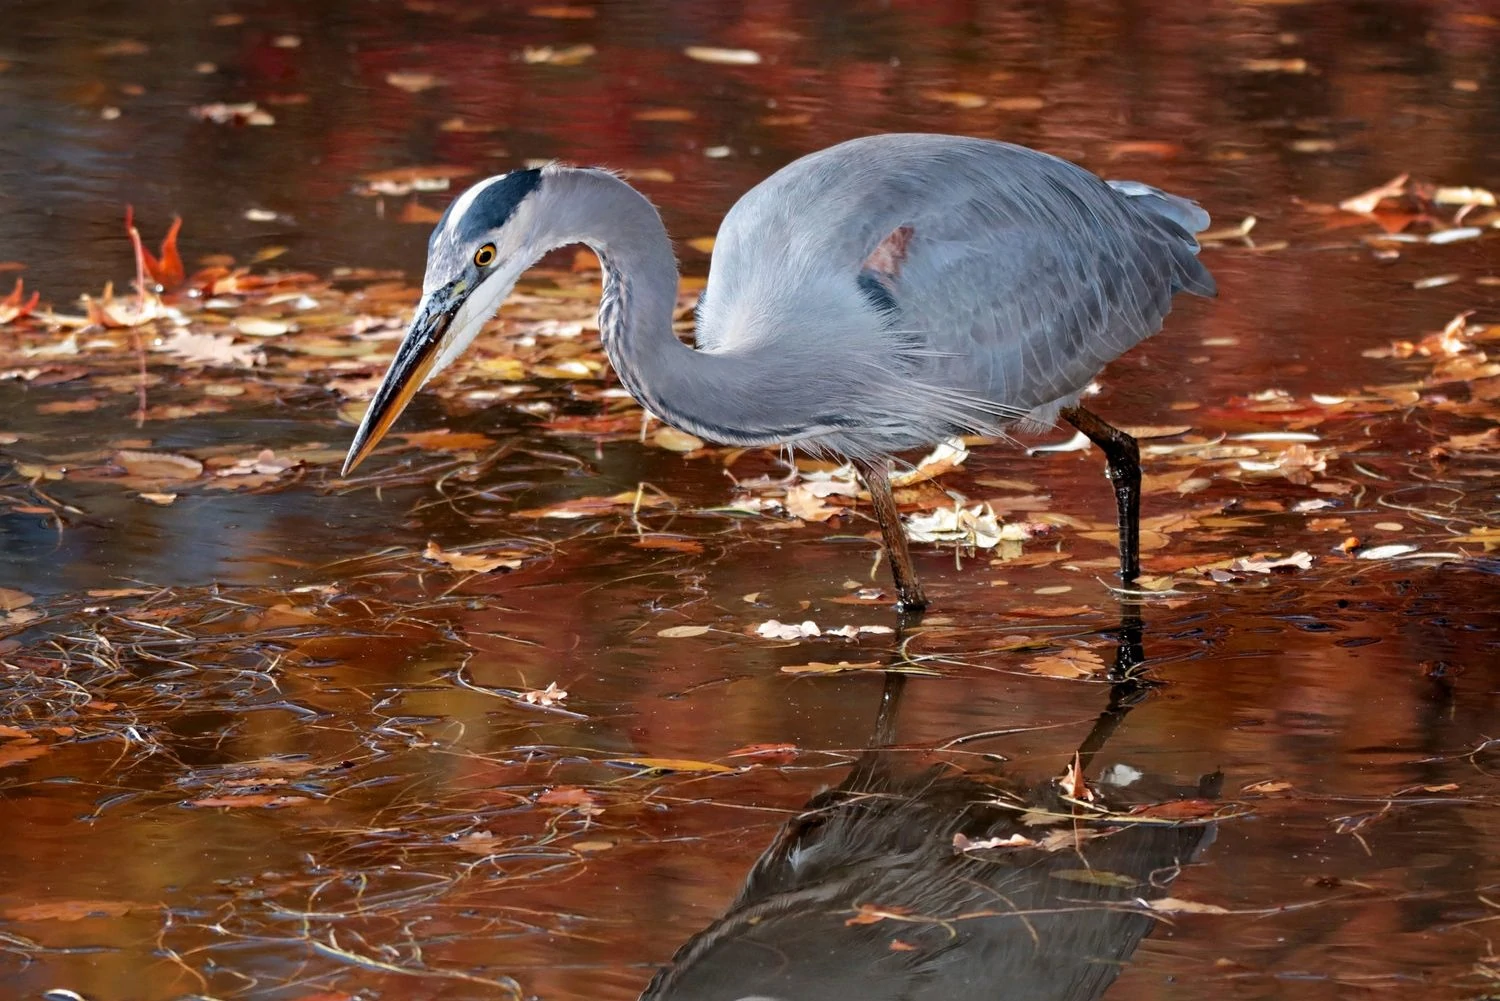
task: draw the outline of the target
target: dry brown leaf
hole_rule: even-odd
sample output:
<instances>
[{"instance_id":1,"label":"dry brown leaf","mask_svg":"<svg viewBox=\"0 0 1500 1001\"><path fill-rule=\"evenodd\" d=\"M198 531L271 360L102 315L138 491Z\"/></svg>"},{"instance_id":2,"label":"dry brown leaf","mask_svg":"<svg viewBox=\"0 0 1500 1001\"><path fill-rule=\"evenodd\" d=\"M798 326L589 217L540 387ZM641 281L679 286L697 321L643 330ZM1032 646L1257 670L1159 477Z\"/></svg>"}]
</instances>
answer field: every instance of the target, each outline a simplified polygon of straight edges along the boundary
<instances>
[{"instance_id":1,"label":"dry brown leaf","mask_svg":"<svg viewBox=\"0 0 1500 1001\"><path fill-rule=\"evenodd\" d=\"M1105 665L1101 657L1092 651L1084 649L1068 649L1058 653L1045 656L1028 661L1022 667L1038 675L1063 679L1072 679L1092 677L1104 669Z\"/></svg>"},{"instance_id":2,"label":"dry brown leaf","mask_svg":"<svg viewBox=\"0 0 1500 1001\"><path fill-rule=\"evenodd\" d=\"M119 917L148 905L125 901L79 899L50 901L9 908L3 912L8 919L16 921L74 921L99 917Z\"/></svg>"},{"instance_id":3,"label":"dry brown leaf","mask_svg":"<svg viewBox=\"0 0 1500 1001\"><path fill-rule=\"evenodd\" d=\"M523 554L507 551L496 554L474 554L443 550L434 541L429 541L423 553L424 558L465 572L488 573L500 568L509 569L517 569L523 564Z\"/></svg>"},{"instance_id":4,"label":"dry brown leaf","mask_svg":"<svg viewBox=\"0 0 1500 1001\"><path fill-rule=\"evenodd\" d=\"M659 507L668 503L667 499L656 495L626 491L615 495L605 497L599 496L577 498L544 508L530 509L514 512L517 517L537 518L576 519L611 513L621 508L632 508L636 506L647 508Z\"/></svg>"},{"instance_id":5,"label":"dry brown leaf","mask_svg":"<svg viewBox=\"0 0 1500 1001\"><path fill-rule=\"evenodd\" d=\"M194 333L185 328L177 328L168 337L158 340L153 346L155 350L166 352L189 364L228 367L249 368L266 364L266 357L259 347L251 345L237 345L232 336L203 333Z\"/></svg>"},{"instance_id":6,"label":"dry brown leaf","mask_svg":"<svg viewBox=\"0 0 1500 1001\"><path fill-rule=\"evenodd\" d=\"M1174 820L1202 819L1214 816L1223 805L1217 801L1202 799L1182 799L1153 804L1138 806L1130 810L1130 816Z\"/></svg>"},{"instance_id":7,"label":"dry brown leaf","mask_svg":"<svg viewBox=\"0 0 1500 1001\"><path fill-rule=\"evenodd\" d=\"M22 591L0 587L0 611L10 612L31 605L36 600L33 596Z\"/></svg>"},{"instance_id":8,"label":"dry brown leaf","mask_svg":"<svg viewBox=\"0 0 1500 1001\"><path fill-rule=\"evenodd\" d=\"M883 670L885 665L879 661L859 662L841 661L835 664L818 662L812 662L801 665L786 665L780 669L782 673L795 674L828 674L855 671Z\"/></svg>"},{"instance_id":9,"label":"dry brown leaf","mask_svg":"<svg viewBox=\"0 0 1500 1001\"><path fill-rule=\"evenodd\" d=\"M192 457L170 453L127 450L117 451L113 459L114 464L122 468L131 476L149 480L174 481L188 481L198 478L203 472L203 463Z\"/></svg>"},{"instance_id":10,"label":"dry brown leaf","mask_svg":"<svg viewBox=\"0 0 1500 1001\"><path fill-rule=\"evenodd\" d=\"M187 802L191 806L205 808L276 808L306 804L312 802L311 798L303 796L266 793L207 797Z\"/></svg>"},{"instance_id":11,"label":"dry brown leaf","mask_svg":"<svg viewBox=\"0 0 1500 1001\"><path fill-rule=\"evenodd\" d=\"M1059 777L1056 781L1063 791L1063 795L1074 800L1085 802L1093 802L1094 796L1082 775L1080 755L1075 751L1074 759L1068 764L1063 775Z\"/></svg>"}]
</instances>

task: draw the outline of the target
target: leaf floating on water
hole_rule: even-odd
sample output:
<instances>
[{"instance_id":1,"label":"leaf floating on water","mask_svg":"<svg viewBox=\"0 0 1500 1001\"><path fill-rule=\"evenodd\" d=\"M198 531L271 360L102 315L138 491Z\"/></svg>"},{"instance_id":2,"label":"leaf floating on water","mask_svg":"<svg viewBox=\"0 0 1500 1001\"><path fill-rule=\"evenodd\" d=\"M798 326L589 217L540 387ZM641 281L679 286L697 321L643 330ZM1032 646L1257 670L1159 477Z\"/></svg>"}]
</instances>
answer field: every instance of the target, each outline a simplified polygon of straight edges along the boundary
<instances>
[{"instance_id":1,"label":"leaf floating on water","mask_svg":"<svg viewBox=\"0 0 1500 1001\"><path fill-rule=\"evenodd\" d=\"M677 772L726 773L736 769L716 763L687 759L644 757L611 758L605 763L615 765L628 765L651 770Z\"/></svg>"},{"instance_id":2,"label":"leaf floating on water","mask_svg":"<svg viewBox=\"0 0 1500 1001\"><path fill-rule=\"evenodd\" d=\"M816 637L821 635L821 631L815 622L807 620L799 624L784 624L773 618L755 627L755 634L763 638L789 640Z\"/></svg>"},{"instance_id":3,"label":"leaf floating on water","mask_svg":"<svg viewBox=\"0 0 1500 1001\"><path fill-rule=\"evenodd\" d=\"M6 918L15 921L31 922L38 921L59 921L68 922L101 917L119 917L136 910L148 909L152 906L129 901L84 899L80 900L60 900L43 902L9 908L3 912Z\"/></svg>"},{"instance_id":4,"label":"leaf floating on water","mask_svg":"<svg viewBox=\"0 0 1500 1001\"><path fill-rule=\"evenodd\" d=\"M1120 888L1130 888L1139 885L1139 881L1127 875L1102 870L1086 869L1072 869L1068 870L1055 870L1048 873L1051 878L1105 887Z\"/></svg>"},{"instance_id":5,"label":"leaf floating on water","mask_svg":"<svg viewBox=\"0 0 1500 1001\"><path fill-rule=\"evenodd\" d=\"M166 338L157 340L153 346L155 350L166 352L190 364L228 367L249 368L266 364L266 357L260 348L252 345L237 345L232 336L192 332L186 328L177 328Z\"/></svg>"},{"instance_id":6,"label":"leaf floating on water","mask_svg":"<svg viewBox=\"0 0 1500 1001\"><path fill-rule=\"evenodd\" d=\"M698 436L666 426L657 429L651 436L652 443L662 448L672 451L686 453L697 451L705 446L705 442Z\"/></svg>"},{"instance_id":7,"label":"leaf floating on water","mask_svg":"<svg viewBox=\"0 0 1500 1001\"><path fill-rule=\"evenodd\" d=\"M460 571L482 573L488 573L498 569L517 569L523 564L523 554L512 552L503 552L496 554L474 554L443 550L433 541L429 541L423 553L425 559L446 565Z\"/></svg>"},{"instance_id":8,"label":"leaf floating on water","mask_svg":"<svg viewBox=\"0 0 1500 1001\"><path fill-rule=\"evenodd\" d=\"M189 801L187 805L202 808L226 808L230 809L251 808L278 808L301 805L312 802L311 798L303 796L266 793L252 793L241 795L231 795L207 797L201 799Z\"/></svg>"},{"instance_id":9,"label":"leaf floating on water","mask_svg":"<svg viewBox=\"0 0 1500 1001\"><path fill-rule=\"evenodd\" d=\"M18 590L7 588L0 588L0 611L10 612L31 605L35 600L34 596Z\"/></svg>"},{"instance_id":10,"label":"leaf floating on water","mask_svg":"<svg viewBox=\"0 0 1500 1001\"><path fill-rule=\"evenodd\" d=\"M1309 552L1299 551L1287 557L1265 557L1258 555L1238 558L1231 563L1228 569L1233 572L1243 572L1267 574L1274 570L1286 568L1303 570L1311 568L1314 558Z\"/></svg>"},{"instance_id":11,"label":"leaf floating on water","mask_svg":"<svg viewBox=\"0 0 1500 1001\"><path fill-rule=\"evenodd\" d=\"M1056 654L1045 656L1026 662L1023 667L1033 673L1044 676L1068 680L1093 677L1103 670L1105 666L1104 662L1098 654L1086 649L1069 649Z\"/></svg>"},{"instance_id":12,"label":"leaf floating on water","mask_svg":"<svg viewBox=\"0 0 1500 1001\"><path fill-rule=\"evenodd\" d=\"M907 487L936 478L961 466L969 457L969 450L962 440L955 438L941 443L930 453L923 458L914 469L899 473L893 473L890 478L893 488Z\"/></svg>"},{"instance_id":13,"label":"leaf floating on water","mask_svg":"<svg viewBox=\"0 0 1500 1001\"><path fill-rule=\"evenodd\" d=\"M668 499L655 494L644 494L633 491L625 491L615 495L604 497L581 497L545 508L530 509L514 512L517 517L564 519L576 519L613 513L621 508L654 508L663 506L669 503Z\"/></svg>"},{"instance_id":14,"label":"leaf floating on water","mask_svg":"<svg viewBox=\"0 0 1500 1001\"><path fill-rule=\"evenodd\" d=\"M1232 913L1227 909L1220 906L1171 897L1165 897L1145 900L1147 908L1160 913L1183 914L1225 914Z\"/></svg>"},{"instance_id":15,"label":"leaf floating on water","mask_svg":"<svg viewBox=\"0 0 1500 1001\"><path fill-rule=\"evenodd\" d=\"M561 48L554 48L550 46L528 47L522 51L522 60L528 64L546 64L560 66L576 66L582 64L598 53L594 46L585 43Z\"/></svg>"},{"instance_id":16,"label":"leaf floating on water","mask_svg":"<svg viewBox=\"0 0 1500 1001\"><path fill-rule=\"evenodd\" d=\"M1355 554L1358 559L1371 560L1387 559L1404 555L1417 551L1419 547L1411 544L1397 543L1376 546L1360 550Z\"/></svg>"},{"instance_id":17,"label":"leaf floating on water","mask_svg":"<svg viewBox=\"0 0 1500 1001\"><path fill-rule=\"evenodd\" d=\"M295 324L285 320L253 316L238 317L234 322L234 326L239 333L248 336L267 338L281 336L297 329Z\"/></svg>"},{"instance_id":18,"label":"leaf floating on water","mask_svg":"<svg viewBox=\"0 0 1500 1001\"><path fill-rule=\"evenodd\" d=\"M688 638L700 636L712 631L712 627L703 625L681 625L665 628L658 631L656 635L663 638Z\"/></svg>"},{"instance_id":19,"label":"leaf floating on water","mask_svg":"<svg viewBox=\"0 0 1500 1001\"><path fill-rule=\"evenodd\" d=\"M879 661L856 662L841 661L837 663L812 662L800 665L785 665L780 668L782 673L795 674L830 674L857 671L883 670L886 666Z\"/></svg>"},{"instance_id":20,"label":"leaf floating on water","mask_svg":"<svg viewBox=\"0 0 1500 1001\"><path fill-rule=\"evenodd\" d=\"M566 700L569 693L558 686L555 682L550 682L545 690L531 690L521 693L521 698L528 703L545 707L549 707L560 704Z\"/></svg>"},{"instance_id":21,"label":"leaf floating on water","mask_svg":"<svg viewBox=\"0 0 1500 1001\"><path fill-rule=\"evenodd\" d=\"M433 74L417 71L393 71L386 75L386 82L392 86L409 93L416 94L437 87L444 86L446 82Z\"/></svg>"},{"instance_id":22,"label":"leaf floating on water","mask_svg":"<svg viewBox=\"0 0 1500 1001\"><path fill-rule=\"evenodd\" d=\"M1082 768L1080 755L1076 751L1074 757L1066 768L1064 774L1055 780L1062 790L1064 796L1076 801L1087 802L1093 802L1095 797L1082 776Z\"/></svg>"},{"instance_id":23,"label":"leaf floating on water","mask_svg":"<svg viewBox=\"0 0 1500 1001\"><path fill-rule=\"evenodd\" d=\"M122 468L131 476L148 480L183 481L194 480L202 474L204 469L203 463L192 457L170 453L122 450L115 453L113 462Z\"/></svg>"},{"instance_id":24,"label":"leaf floating on water","mask_svg":"<svg viewBox=\"0 0 1500 1001\"><path fill-rule=\"evenodd\" d=\"M965 852L987 850L1001 848L1016 848L1035 847L1039 843L1018 833L1005 838L995 837L977 840L972 840L960 832L953 836L953 848L959 852Z\"/></svg>"},{"instance_id":25,"label":"leaf floating on water","mask_svg":"<svg viewBox=\"0 0 1500 1001\"><path fill-rule=\"evenodd\" d=\"M684 51L688 58L701 62L725 65L757 65L762 61L759 53L752 50L723 48L704 46L689 46Z\"/></svg>"}]
</instances>

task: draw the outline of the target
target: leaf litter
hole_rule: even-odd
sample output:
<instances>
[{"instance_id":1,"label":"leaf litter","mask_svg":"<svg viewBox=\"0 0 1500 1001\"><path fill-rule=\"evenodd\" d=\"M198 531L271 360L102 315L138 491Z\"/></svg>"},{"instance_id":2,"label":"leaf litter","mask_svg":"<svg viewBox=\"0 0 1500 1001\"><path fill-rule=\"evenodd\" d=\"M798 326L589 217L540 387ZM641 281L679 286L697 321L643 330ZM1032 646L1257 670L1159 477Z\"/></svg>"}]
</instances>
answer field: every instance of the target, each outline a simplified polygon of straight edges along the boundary
<instances>
[{"instance_id":1,"label":"leaf litter","mask_svg":"<svg viewBox=\"0 0 1500 1001\"><path fill-rule=\"evenodd\" d=\"M221 814L288 812L316 824L329 803L391 779L379 762L432 753L476 769L474 779L426 799L422 790L391 799L359 829L319 829L361 890L336 889L314 870L221 891L228 923L175 915L167 939L212 951L285 938L279 914L308 914L299 946L323 961L400 976L458 973L417 959L445 943L410 932L409 921L476 885L475 858L507 866L485 877L509 888L584 877L594 855L623 854L652 836L650 814L674 796L688 801L716 783L750 783L785 765L817 769L846 759L779 743L762 752L710 751L699 757L592 749L527 737L524 751L477 752L454 736L460 722L383 704L397 693L416 704L444 685L480 706L470 716L518 728L571 725L592 684L496 680L496 656L385 691L351 669L372 641L420 658L443 643L483 649L468 607L505 578L591 537L672 541L699 547L640 546L653 558L701 560L707 525L772 538L872 532L867 498L849 466L720 448L649 422L614 383L594 337L592 271L538 270L469 354L431 387L444 422L501 406L525 413L539 431L573 446L623 442L679 469L733 474L716 493L679 498L651 486L585 481L580 495L496 491L499 456L534 464L564 461L539 449L511 452L499 435L417 426L387 444L372 475L343 481L336 474L346 430L322 429L321 439L194 447L161 425L291 398L328 418L368 398L410 314L417 290L393 274L314 275L228 260L187 273L174 246L183 225L174 222L156 254L136 243L142 280L131 298L106 290L64 313L18 285L0 304L0 364L18 384L140 410L134 439L84 454L7 442L6 504L70 526L87 518L88 489L121 489L155 504L220 490L396 491L459 516L436 536L450 543L475 524L501 527L484 546L386 548L324 577L302 570L299 585L198 588L120 587L60 598L3 589L7 719L26 723L0 733L0 765L11 776L108 746L110 775L150 766L170 778L127 788L144 803ZM1389 331L1371 359L1391 367L1388 383L1362 386L1326 373L1312 394L1269 386L1192 410L1193 423L1141 428L1147 492L1142 591L1165 603L1193 593L1369 572L1368 564L1457 550L1460 561L1500 548L1489 507L1500 368L1490 357L1496 337L1477 305L1426 331ZM1087 452L1043 451L999 480L969 457L973 441L949 443L891 477L911 538L984 557L965 574L1003 573L1012 589L1034 568L1076 576L1075 591L1110 572L1114 525L1106 510L1059 510L1031 465L1098 461ZM1108 664L1092 617L1107 599L1049 588L1029 605L1007 595L992 606L1011 626L985 641L1014 673L1071 681L1101 681ZM806 643L779 673L812 676L902 671L875 650L893 630L874 622L829 626L830 604L806 612L778 597L773 619L720 626L687 624L647 630L643 640ZM1429 189L1403 181L1355 212L1378 224L1370 242L1408 248L1491 238L1493 201L1485 188ZM184 706L245 719L268 711L322 726L327 754L277 764L259 756L192 768L187 753L221 745L229 731L184 737L171 727ZM1219 822L1240 807L1191 797L1113 811L1076 758L1055 783L1073 811L1104 828ZM973 638L939 618L907 651L918 670L973 666L933 654L974 652ZM961 853L1077 850L1082 830L953 840ZM36 922L127 917L158 905L65 899L36 905ZM367 179L369 196L419 198L448 184L441 174ZM1440 471L1457 495L1439 502L1402 493L1416 472ZM1158 896L1142 906L1167 915L1227 914L1216 904ZM1331 829L1364 838L1379 830L1380 810L1342 814ZM1300 802L1296 784L1269 780L1243 787L1251 795ZM357 936L395 936L408 947L390 954L354 945ZM1064 883L1131 878L1104 870L1071 869ZM872 904L860 921L909 920L912 913ZM697 294L689 283L677 305L684 326ZM1389 524L1405 525L1398 541L1368 539ZM1009 801L1019 815L1048 820L1033 804ZM1411 450L1371 446L1386 432ZM403 872L375 862L401 857Z\"/></svg>"}]
</instances>

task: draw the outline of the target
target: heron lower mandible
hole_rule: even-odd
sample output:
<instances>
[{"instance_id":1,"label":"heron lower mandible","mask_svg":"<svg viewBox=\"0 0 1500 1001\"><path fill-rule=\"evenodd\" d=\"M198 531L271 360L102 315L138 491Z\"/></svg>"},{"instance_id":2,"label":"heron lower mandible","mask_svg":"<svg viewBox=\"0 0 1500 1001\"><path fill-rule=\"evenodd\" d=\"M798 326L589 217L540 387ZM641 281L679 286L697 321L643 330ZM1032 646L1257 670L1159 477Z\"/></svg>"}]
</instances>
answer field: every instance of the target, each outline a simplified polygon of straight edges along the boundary
<instances>
[{"instance_id":1,"label":"heron lower mandible","mask_svg":"<svg viewBox=\"0 0 1500 1001\"><path fill-rule=\"evenodd\" d=\"M420 386L465 350L527 269L549 250L581 242L596 251L604 273L599 323L604 349L626 389L658 419L710 441L737 446L791 446L852 459L868 489L890 558L900 607L916 612L925 606L889 480L893 455L962 434L998 435L1015 422L1051 425L1060 415L1103 450L1117 498L1122 578L1138 576L1140 470L1136 441L1080 405L1079 396L1104 366L1159 329L1176 292L1216 293L1194 237L1210 220L1197 204L1137 182L1105 181L1067 161L1019 146L952 135L890 134L852 140L803 157L761 182L734 205L719 230L698 315L695 350L678 340L672 328L679 277L669 236L653 204L610 171L554 165L487 178L452 202L431 235L422 296L414 319L364 417L344 465L346 475L375 447Z\"/></svg>"}]
</instances>

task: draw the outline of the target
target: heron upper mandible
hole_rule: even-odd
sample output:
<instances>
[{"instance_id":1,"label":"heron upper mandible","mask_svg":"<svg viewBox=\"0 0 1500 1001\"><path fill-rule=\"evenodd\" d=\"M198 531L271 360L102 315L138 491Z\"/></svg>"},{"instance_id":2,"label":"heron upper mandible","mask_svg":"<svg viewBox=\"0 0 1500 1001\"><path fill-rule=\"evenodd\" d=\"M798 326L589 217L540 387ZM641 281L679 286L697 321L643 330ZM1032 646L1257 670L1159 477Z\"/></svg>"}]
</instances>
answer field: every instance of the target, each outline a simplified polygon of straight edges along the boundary
<instances>
[{"instance_id":1,"label":"heron upper mandible","mask_svg":"<svg viewBox=\"0 0 1500 1001\"><path fill-rule=\"evenodd\" d=\"M916 612L925 606L889 481L893 455L963 434L1000 435L1009 424L1069 422L1104 451L1118 506L1121 576L1128 582L1138 575L1140 456L1135 440L1079 404L1080 395L1104 366L1159 329L1177 291L1215 295L1215 282L1198 258L1196 238L1210 219L1196 203L1137 182L1103 180L1070 162L1014 144L946 135L886 134L851 140L805 156L760 182L732 207L718 233L698 314L695 349L679 341L672 328L679 278L670 238L653 204L610 171L554 165L491 177L470 187L449 206L430 237L423 293L411 324L358 429L343 469L346 475L376 446L419 387L465 350L527 269L549 250L580 242L597 253L604 273L598 324L605 351L626 389L655 417L709 441L738 446L792 446L851 459L869 491L891 563L900 608Z\"/></svg>"}]
</instances>

